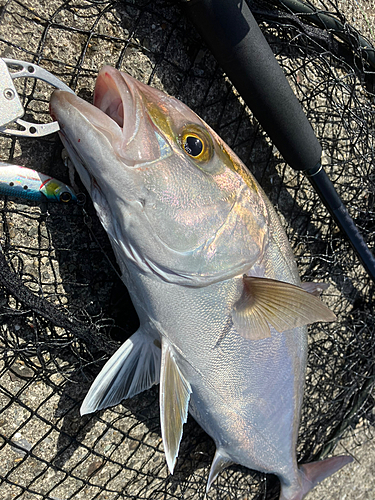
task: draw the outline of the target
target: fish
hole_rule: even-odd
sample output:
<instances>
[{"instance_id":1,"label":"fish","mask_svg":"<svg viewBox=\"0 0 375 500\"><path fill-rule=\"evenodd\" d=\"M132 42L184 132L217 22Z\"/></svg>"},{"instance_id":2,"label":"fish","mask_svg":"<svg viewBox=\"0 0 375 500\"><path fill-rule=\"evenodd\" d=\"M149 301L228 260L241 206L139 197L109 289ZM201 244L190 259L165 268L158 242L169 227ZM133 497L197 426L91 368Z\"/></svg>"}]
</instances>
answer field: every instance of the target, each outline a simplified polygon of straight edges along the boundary
<instances>
[{"instance_id":1,"label":"fish","mask_svg":"<svg viewBox=\"0 0 375 500\"><path fill-rule=\"evenodd\" d=\"M6 162L0 162L0 195L16 197L38 202L45 201L68 203L72 202L76 204L79 200L71 187L60 181L50 176L26 167Z\"/></svg>"},{"instance_id":2,"label":"fish","mask_svg":"<svg viewBox=\"0 0 375 500\"><path fill-rule=\"evenodd\" d=\"M232 464L240 464L248 468L277 475L281 484L280 500L300 500L320 481L351 461L351 457L341 456L297 466L296 446L304 388L307 352L307 325L319 321L335 321L335 316L318 296L324 285L313 283L301 284L295 260L285 232L271 203L248 169L216 133L184 103L107 65L98 72L92 105L71 93L55 90L50 101L50 115L59 123L61 139L92 200L99 218L110 239L125 284L129 291L140 321L140 327L107 362L92 384L81 406L82 415L115 405L159 383L161 433L168 469L173 473L188 411L214 441L216 448L206 487L207 492L221 471Z\"/></svg>"}]
</instances>

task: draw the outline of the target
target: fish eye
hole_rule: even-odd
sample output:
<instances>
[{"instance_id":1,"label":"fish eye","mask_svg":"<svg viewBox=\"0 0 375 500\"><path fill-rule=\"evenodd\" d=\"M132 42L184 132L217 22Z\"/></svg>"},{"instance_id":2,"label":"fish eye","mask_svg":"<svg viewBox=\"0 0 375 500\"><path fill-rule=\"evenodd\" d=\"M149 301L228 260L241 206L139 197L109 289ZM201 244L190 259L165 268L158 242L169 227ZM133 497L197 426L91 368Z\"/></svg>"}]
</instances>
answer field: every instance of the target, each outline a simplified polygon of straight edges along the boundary
<instances>
[{"instance_id":1,"label":"fish eye","mask_svg":"<svg viewBox=\"0 0 375 500\"><path fill-rule=\"evenodd\" d=\"M199 157L199 156L202 152L204 147L202 142L199 138L195 136L190 135L185 138L185 140L183 146L185 150L190 156L195 157Z\"/></svg>"},{"instance_id":2,"label":"fish eye","mask_svg":"<svg viewBox=\"0 0 375 500\"><path fill-rule=\"evenodd\" d=\"M195 124L190 124L185 126L179 136L180 144L185 153L193 159L197 160L201 163L206 163L212 158L213 150L213 145L211 137L207 130L205 128Z\"/></svg>"}]
</instances>

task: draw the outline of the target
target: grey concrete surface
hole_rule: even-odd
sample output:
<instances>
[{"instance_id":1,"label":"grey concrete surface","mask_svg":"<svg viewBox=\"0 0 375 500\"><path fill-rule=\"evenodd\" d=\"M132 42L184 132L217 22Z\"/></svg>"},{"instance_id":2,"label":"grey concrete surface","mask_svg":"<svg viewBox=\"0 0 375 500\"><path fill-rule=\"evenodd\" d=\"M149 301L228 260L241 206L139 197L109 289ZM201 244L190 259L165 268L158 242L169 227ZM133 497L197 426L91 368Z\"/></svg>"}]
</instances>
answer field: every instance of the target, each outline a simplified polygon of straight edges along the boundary
<instances>
[{"instance_id":1,"label":"grey concrete surface","mask_svg":"<svg viewBox=\"0 0 375 500\"><path fill-rule=\"evenodd\" d=\"M337 473L316 486L308 496L308 500L374 500L375 496L375 440L367 437L363 436L363 441L361 445L353 449L353 441L346 442L347 449L352 450L353 462ZM335 454L346 454L347 450L340 446L335 449ZM357 439L361 436L361 432L357 430Z\"/></svg>"},{"instance_id":2,"label":"grey concrete surface","mask_svg":"<svg viewBox=\"0 0 375 500\"><path fill-rule=\"evenodd\" d=\"M337 473L316 486L308 496L309 500L375 500L375 440L370 438L358 428L356 439L349 438L344 442L347 449L350 450L353 457L353 462ZM359 31L367 36L371 40L375 42L375 0L341 0L342 9L348 19ZM335 454L347 453L346 449L339 445L335 450ZM358 446L354 445L358 440L361 444Z\"/></svg>"},{"instance_id":3,"label":"grey concrete surface","mask_svg":"<svg viewBox=\"0 0 375 500\"><path fill-rule=\"evenodd\" d=\"M34 446L35 456L23 461L25 452L0 441L0 474L9 475L13 482L0 486L0 500L11 500L16 497L22 500L37 500L56 483L56 488L51 495L58 500L65 500L77 491L73 498L102 500L133 497L158 499L173 498L203 498L208 467L207 458L213 452L204 444L200 447L199 434L194 452L194 466L184 468L169 481L157 421L157 403L155 394L137 398L126 407L106 411L82 429L87 420L82 421L77 407L72 405L70 400L82 400L88 387L88 381L74 381L73 371L67 370L64 374L54 373L52 379L56 386L55 393L44 383L41 369L37 383L29 386L27 381L28 369L20 362L18 376L5 370L0 371L0 381L10 391L0 395L0 406L6 409L0 417L0 429L27 450ZM15 43L5 56L26 58L28 54L18 48L27 40L27 49L35 51L44 32L40 17L56 14L55 23L68 26L73 24L78 30L71 32L51 28L44 51L45 63L54 58L75 63L80 56L85 40L83 34L90 16L96 9L91 6L84 15L73 9L56 13L57 0L28 0L19 3L12 1L12 12L1 27L1 36ZM351 453L354 459L353 463L318 486L309 495L307 500L375 500L375 440L371 439L372 430L358 428L346 437L334 453ZM39 207L27 207L28 218L10 213L8 228L14 245L34 244L35 236L40 233L44 244L40 263L31 251L27 263L28 276L37 276L37 269L45 277L43 292L64 294L64 269L54 254L49 253L48 239L51 228L47 226ZM112 63L118 59L122 47L105 40L92 39L87 49L87 56L78 86L79 92L92 91L93 73L102 62ZM375 42L375 0L341 0L342 9L351 23ZM1 145L4 156L13 148L14 156L26 160L31 157L40 161L40 169L48 169L53 143L43 143L45 155L33 144L21 145L6 138ZM138 72L146 81L152 70L146 50L136 52L133 47L128 47L124 67ZM217 498L250 500L249 485L241 473L231 473L233 485L226 497L218 489ZM127 37L126 18L112 20L112 13L102 17L98 32L120 37ZM79 230L73 228L76 214L73 210L67 217L67 229L75 245L79 239ZM155 44L164 34L162 26L154 26L150 20L149 34ZM35 23L25 24L23 6L35 12ZM67 367L71 360L47 357L45 361L50 369L53 361ZM184 64L183 57L177 52L169 56L176 66ZM162 87L168 76L158 74L153 81ZM22 404L7 406L11 397L17 394ZM59 66L51 63L49 69L66 78ZM94 453L105 454L113 461L104 463ZM108 492L99 496L99 485L108 484ZM22 488L30 484L37 493L23 493ZM69 440L78 436L80 441L69 450ZM78 268L73 260L67 264L74 275ZM67 444L67 451L56 460L56 450L63 449ZM72 470L75 475L63 481L65 472ZM17 332L18 324L14 323L10 336ZM128 469L120 468L126 456ZM224 490L226 474L219 480ZM138 41L147 49L147 38ZM24 209L11 201L10 208ZM167 81L167 88L173 90L173 81ZM92 298L88 291L84 298L88 303ZM82 487L83 480L90 479L90 485ZM190 97L193 104L195 90L191 89ZM106 294L108 289L103 287L97 293ZM143 474L142 479L137 484L135 478ZM210 498L216 498L215 490L210 493ZM150 404L150 398L156 401L153 408ZM96 245L91 241L90 252ZM183 490L181 483L190 485ZM30 421L31 410L36 413ZM123 484L130 484L129 488L123 489ZM86 293L82 284L81 296ZM0 0L0 6L6 5L5 1ZM52 207L50 220L55 215ZM0 358L0 370L4 367ZM45 462L55 465L46 467ZM139 411L139 420L134 416ZM105 266L100 260L98 266Z\"/></svg>"}]
</instances>

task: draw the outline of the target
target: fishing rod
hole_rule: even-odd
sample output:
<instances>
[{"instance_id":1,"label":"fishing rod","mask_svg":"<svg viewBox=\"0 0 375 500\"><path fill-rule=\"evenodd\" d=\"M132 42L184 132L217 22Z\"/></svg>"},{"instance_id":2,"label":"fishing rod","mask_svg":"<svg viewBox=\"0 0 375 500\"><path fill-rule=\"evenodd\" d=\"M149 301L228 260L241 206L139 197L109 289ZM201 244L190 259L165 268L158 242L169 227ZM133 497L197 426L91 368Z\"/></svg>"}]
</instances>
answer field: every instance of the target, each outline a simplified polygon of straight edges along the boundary
<instances>
[{"instance_id":1,"label":"fishing rod","mask_svg":"<svg viewBox=\"0 0 375 500\"><path fill-rule=\"evenodd\" d=\"M294 170L303 172L307 177L343 234L346 236L370 277L375 283L375 259L325 171L321 163L322 148L300 104L288 82L269 45L254 18L245 0L182 0L185 12L237 90L287 162Z\"/></svg>"}]
</instances>

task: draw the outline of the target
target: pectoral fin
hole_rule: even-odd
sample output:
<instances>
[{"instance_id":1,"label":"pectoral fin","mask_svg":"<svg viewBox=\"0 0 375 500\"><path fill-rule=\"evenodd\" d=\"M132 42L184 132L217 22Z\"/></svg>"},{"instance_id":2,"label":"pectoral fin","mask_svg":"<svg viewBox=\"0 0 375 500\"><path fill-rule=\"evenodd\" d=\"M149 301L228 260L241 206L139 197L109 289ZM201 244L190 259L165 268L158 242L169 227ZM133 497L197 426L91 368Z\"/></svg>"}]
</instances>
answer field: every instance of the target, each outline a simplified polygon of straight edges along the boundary
<instances>
[{"instance_id":1,"label":"pectoral fin","mask_svg":"<svg viewBox=\"0 0 375 500\"><path fill-rule=\"evenodd\" d=\"M318 297L300 287L291 284L270 279L244 276L244 289L241 297L234 307L232 314L233 322L239 334L248 339L257 340L270 337L270 324L280 333L319 321L334 321L336 317L321 301ZM312 287L312 291L316 293L316 287Z\"/></svg>"},{"instance_id":2,"label":"pectoral fin","mask_svg":"<svg viewBox=\"0 0 375 500\"><path fill-rule=\"evenodd\" d=\"M167 342L163 339L162 346L162 355L160 379L160 412L162 436L166 458L169 469L172 475L175 464L183 431L183 425L187 420L189 399L192 391L189 382L185 379L176 363L172 350Z\"/></svg>"}]
</instances>

